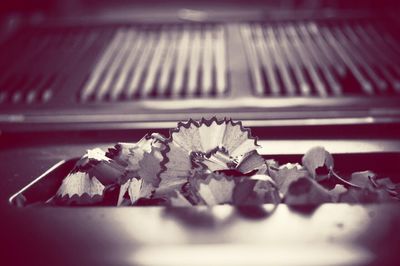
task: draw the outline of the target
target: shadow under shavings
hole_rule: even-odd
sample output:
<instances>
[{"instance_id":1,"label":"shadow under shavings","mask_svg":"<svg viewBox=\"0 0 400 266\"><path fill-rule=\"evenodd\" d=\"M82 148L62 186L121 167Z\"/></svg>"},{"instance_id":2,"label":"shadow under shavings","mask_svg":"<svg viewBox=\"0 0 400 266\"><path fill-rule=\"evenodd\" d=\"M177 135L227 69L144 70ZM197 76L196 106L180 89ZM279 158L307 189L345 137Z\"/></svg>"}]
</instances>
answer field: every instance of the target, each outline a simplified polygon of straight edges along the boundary
<instances>
[{"instance_id":1,"label":"shadow under shavings","mask_svg":"<svg viewBox=\"0 0 400 266\"><path fill-rule=\"evenodd\" d=\"M310 216L317 210L320 205L316 205L317 204L313 205L288 205L288 208L292 211L301 215L306 216Z\"/></svg>"},{"instance_id":2,"label":"shadow under shavings","mask_svg":"<svg viewBox=\"0 0 400 266\"><path fill-rule=\"evenodd\" d=\"M212 208L196 207L165 207L164 212L165 217L171 218L185 226L192 228L213 228L217 226L218 222L215 216L212 212Z\"/></svg>"},{"instance_id":3,"label":"shadow under shavings","mask_svg":"<svg viewBox=\"0 0 400 266\"><path fill-rule=\"evenodd\" d=\"M206 229L210 229L229 225L234 221L239 219L258 220L266 219L273 215L278 205L269 204L265 205L245 205L241 206L237 205L229 206L224 206L226 207L233 208L231 212L222 218L216 214L217 208L222 206L216 206L216 208L206 206L186 207L165 207L163 214L165 217L173 219L185 226L191 228Z\"/></svg>"},{"instance_id":4,"label":"shadow under shavings","mask_svg":"<svg viewBox=\"0 0 400 266\"><path fill-rule=\"evenodd\" d=\"M268 205L239 205L235 206L236 213L241 217L246 219L253 220L259 220L266 219L271 216L272 216L276 209L278 205L274 204L276 205L271 205L274 207L269 208L265 207Z\"/></svg>"}]
</instances>

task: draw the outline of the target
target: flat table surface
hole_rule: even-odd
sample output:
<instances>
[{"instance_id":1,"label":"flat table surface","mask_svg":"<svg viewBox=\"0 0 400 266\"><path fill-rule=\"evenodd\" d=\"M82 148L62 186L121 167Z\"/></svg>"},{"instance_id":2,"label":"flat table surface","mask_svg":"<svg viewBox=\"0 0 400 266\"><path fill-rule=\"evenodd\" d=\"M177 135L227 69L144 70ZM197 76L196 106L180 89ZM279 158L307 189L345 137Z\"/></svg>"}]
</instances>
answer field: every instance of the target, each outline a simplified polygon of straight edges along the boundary
<instances>
[{"instance_id":1,"label":"flat table surface","mask_svg":"<svg viewBox=\"0 0 400 266\"><path fill-rule=\"evenodd\" d=\"M7 145L0 150L1 183L0 192L0 208L1 240L0 257L1 265L207 265L377 265L400 264L398 249L400 242L400 206L395 204L372 204L368 205L326 204L313 208L291 208L283 204L276 207L270 205L245 209L228 206L181 208L147 207L92 207L70 208L36 207L16 208L8 203L9 197L48 169L57 162L82 155L88 148L109 146L111 142L59 143L45 144Z\"/></svg>"}]
</instances>

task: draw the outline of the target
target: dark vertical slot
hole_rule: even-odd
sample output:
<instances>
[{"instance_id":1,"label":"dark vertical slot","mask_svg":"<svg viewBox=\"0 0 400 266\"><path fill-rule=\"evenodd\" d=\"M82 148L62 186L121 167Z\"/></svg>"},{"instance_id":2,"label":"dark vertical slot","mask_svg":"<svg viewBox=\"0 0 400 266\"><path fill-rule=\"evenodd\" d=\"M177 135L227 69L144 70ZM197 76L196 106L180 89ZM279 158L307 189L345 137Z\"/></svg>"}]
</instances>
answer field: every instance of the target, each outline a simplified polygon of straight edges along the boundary
<instances>
[{"instance_id":1,"label":"dark vertical slot","mask_svg":"<svg viewBox=\"0 0 400 266\"><path fill-rule=\"evenodd\" d=\"M296 95L296 96L301 94L301 90L300 88L299 81L298 81L294 72L293 66L288 66L288 72L291 79L293 83L294 87L294 95Z\"/></svg>"},{"instance_id":2,"label":"dark vertical slot","mask_svg":"<svg viewBox=\"0 0 400 266\"><path fill-rule=\"evenodd\" d=\"M317 96L317 90L314 83L312 79L309 70L305 67L303 67L301 68L304 75L306 81L309 85L310 93L308 93L312 96Z\"/></svg>"},{"instance_id":3,"label":"dark vertical slot","mask_svg":"<svg viewBox=\"0 0 400 266\"><path fill-rule=\"evenodd\" d=\"M344 76L340 78L341 81L343 85L344 91L346 94L351 95L356 95L361 93L362 89L360 84L351 71L352 70L348 70Z\"/></svg>"},{"instance_id":4,"label":"dark vertical slot","mask_svg":"<svg viewBox=\"0 0 400 266\"><path fill-rule=\"evenodd\" d=\"M285 83L284 85L283 79L279 70L279 68L275 67L274 68L274 72L278 83L280 88L285 88Z\"/></svg>"},{"instance_id":5,"label":"dark vertical slot","mask_svg":"<svg viewBox=\"0 0 400 266\"><path fill-rule=\"evenodd\" d=\"M267 71L265 67L266 66L260 66L261 72L261 74L265 90L265 94L268 95L272 95L272 89L271 91L270 81L267 76Z\"/></svg>"}]
</instances>

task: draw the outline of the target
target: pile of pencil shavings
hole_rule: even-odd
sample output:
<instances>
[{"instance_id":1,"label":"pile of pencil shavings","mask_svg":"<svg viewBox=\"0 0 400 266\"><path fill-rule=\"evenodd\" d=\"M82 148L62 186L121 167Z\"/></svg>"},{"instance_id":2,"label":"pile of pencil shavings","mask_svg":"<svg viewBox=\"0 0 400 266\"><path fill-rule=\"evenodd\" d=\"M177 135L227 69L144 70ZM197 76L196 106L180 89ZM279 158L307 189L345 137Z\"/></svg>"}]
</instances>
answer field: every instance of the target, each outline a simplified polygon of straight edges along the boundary
<instances>
[{"instance_id":1,"label":"pile of pencil shavings","mask_svg":"<svg viewBox=\"0 0 400 266\"><path fill-rule=\"evenodd\" d=\"M151 205L182 206L227 204L240 205L257 205L265 203L299 205L310 204L314 205L331 202L368 203L398 201L400 197L400 184L395 184L388 178L377 178L375 174L369 171L357 172L346 178L339 176L334 169L333 156L322 147L313 147L302 157L302 164L294 163L279 164L273 159L264 159L257 151L257 139L251 136L250 130L243 127L241 122L235 122L227 119L219 120L215 118L208 120L182 122L178 123L177 128L171 130L168 138L156 133L144 137L138 143L120 143L105 151L98 149L89 150L76 164L73 170L66 176L56 194L48 204L77 206L88 205L117 206L138 206ZM320 170L325 170L325 174L319 174Z\"/></svg>"}]
</instances>

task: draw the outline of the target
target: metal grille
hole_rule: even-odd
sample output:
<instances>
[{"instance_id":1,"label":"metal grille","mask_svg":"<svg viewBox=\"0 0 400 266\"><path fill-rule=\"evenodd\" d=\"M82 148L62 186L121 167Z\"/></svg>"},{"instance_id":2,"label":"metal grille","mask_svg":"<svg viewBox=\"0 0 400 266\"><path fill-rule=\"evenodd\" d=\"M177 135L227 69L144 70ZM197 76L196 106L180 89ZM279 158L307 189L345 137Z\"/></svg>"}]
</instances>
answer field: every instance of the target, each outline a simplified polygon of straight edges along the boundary
<instances>
[{"instance_id":1,"label":"metal grille","mask_svg":"<svg viewBox=\"0 0 400 266\"><path fill-rule=\"evenodd\" d=\"M227 71L225 33L223 27L216 25L186 25L178 26L149 27L125 27L118 29L112 40L99 59L95 67L89 76L87 81L79 92L79 96L82 101L95 100L99 101L154 97L160 98L171 97L203 97L224 95L227 91Z\"/></svg>"},{"instance_id":2,"label":"metal grille","mask_svg":"<svg viewBox=\"0 0 400 266\"><path fill-rule=\"evenodd\" d=\"M64 29L61 31L57 31L45 29L26 29L21 31L2 49L0 67L0 103L44 103L49 101L54 97L54 93L58 93L70 79L74 79L78 66L92 57L94 53L100 49L110 33L108 30L86 29Z\"/></svg>"},{"instance_id":3,"label":"metal grille","mask_svg":"<svg viewBox=\"0 0 400 266\"><path fill-rule=\"evenodd\" d=\"M53 103L57 106L93 102L111 102L132 101L149 98L163 99L174 98L195 98L249 95L248 80L252 83L251 89L254 95L265 97L355 96L388 96L400 94L400 54L398 30L379 20L334 20L258 22L242 24L232 23L153 24L106 25L66 27L34 27L22 29L0 48L0 104L6 108L10 104L20 104ZM245 57L238 53L242 43L245 48ZM242 37L236 34L238 26ZM245 82L237 84L239 78ZM231 71L237 76L232 77Z\"/></svg>"},{"instance_id":4,"label":"metal grille","mask_svg":"<svg viewBox=\"0 0 400 266\"><path fill-rule=\"evenodd\" d=\"M229 93L226 48L226 33L223 25L213 24L172 24L163 26L157 25L102 26L94 27L28 28L21 31L2 47L0 54L0 104L24 104L45 103L57 98L59 102L71 103L71 98L85 102L133 100L138 98L199 97L217 97Z\"/></svg>"},{"instance_id":5,"label":"metal grille","mask_svg":"<svg viewBox=\"0 0 400 266\"><path fill-rule=\"evenodd\" d=\"M253 23L241 25L241 32L244 42L249 65L254 94L260 96L307 96L314 95L322 97L333 96L340 96L346 94L359 94L368 95L400 93L400 49L394 36L388 32L388 28L379 28L383 25L366 22L295 22Z\"/></svg>"}]
</instances>

